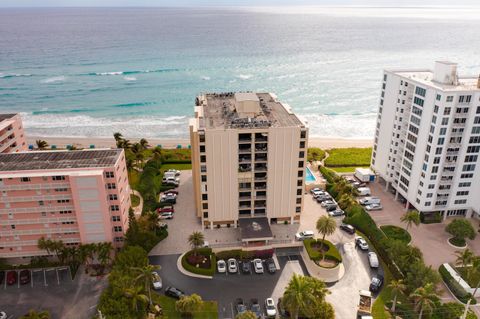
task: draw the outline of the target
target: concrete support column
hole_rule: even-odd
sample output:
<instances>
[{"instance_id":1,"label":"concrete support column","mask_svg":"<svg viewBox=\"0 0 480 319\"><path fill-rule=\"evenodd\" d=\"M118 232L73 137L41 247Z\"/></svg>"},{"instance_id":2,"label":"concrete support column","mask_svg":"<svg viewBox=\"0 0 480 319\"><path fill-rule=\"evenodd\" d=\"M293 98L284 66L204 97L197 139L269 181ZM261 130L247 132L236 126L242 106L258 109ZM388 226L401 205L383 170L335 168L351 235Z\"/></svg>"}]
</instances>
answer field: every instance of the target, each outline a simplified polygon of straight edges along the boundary
<instances>
[{"instance_id":1,"label":"concrete support column","mask_svg":"<svg viewBox=\"0 0 480 319\"><path fill-rule=\"evenodd\" d=\"M213 226L213 221L211 221L210 224L210 229L213 229L214 225Z\"/></svg>"},{"instance_id":2,"label":"concrete support column","mask_svg":"<svg viewBox=\"0 0 480 319\"><path fill-rule=\"evenodd\" d=\"M293 224L294 222L294 218L292 215L290 222L290 224Z\"/></svg>"},{"instance_id":3,"label":"concrete support column","mask_svg":"<svg viewBox=\"0 0 480 319\"><path fill-rule=\"evenodd\" d=\"M443 216L443 220L444 222L447 218L447 210L443 210L445 211L442 211Z\"/></svg>"},{"instance_id":4,"label":"concrete support column","mask_svg":"<svg viewBox=\"0 0 480 319\"><path fill-rule=\"evenodd\" d=\"M390 183L391 182L386 181L385 191L389 191L388 190Z\"/></svg>"},{"instance_id":5,"label":"concrete support column","mask_svg":"<svg viewBox=\"0 0 480 319\"><path fill-rule=\"evenodd\" d=\"M398 193L399 195L398 191L396 191L395 196L395 201L398 201Z\"/></svg>"},{"instance_id":6,"label":"concrete support column","mask_svg":"<svg viewBox=\"0 0 480 319\"><path fill-rule=\"evenodd\" d=\"M234 222L234 228L238 228L238 222L236 219Z\"/></svg>"},{"instance_id":7,"label":"concrete support column","mask_svg":"<svg viewBox=\"0 0 480 319\"><path fill-rule=\"evenodd\" d=\"M409 207L409 202L407 199L405 206L405 211L408 211Z\"/></svg>"}]
</instances>

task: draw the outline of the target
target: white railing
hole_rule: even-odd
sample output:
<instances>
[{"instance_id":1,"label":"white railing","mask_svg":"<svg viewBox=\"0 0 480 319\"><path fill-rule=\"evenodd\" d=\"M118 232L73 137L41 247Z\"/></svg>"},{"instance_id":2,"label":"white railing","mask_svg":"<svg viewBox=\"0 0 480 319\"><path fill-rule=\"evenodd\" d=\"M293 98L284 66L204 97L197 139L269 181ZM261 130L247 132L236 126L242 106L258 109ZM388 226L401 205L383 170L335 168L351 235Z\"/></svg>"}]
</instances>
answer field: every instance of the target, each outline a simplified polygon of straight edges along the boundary
<instances>
[{"instance_id":1,"label":"white railing","mask_svg":"<svg viewBox=\"0 0 480 319\"><path fill-rule=\"evenodd\" d=\"M53 183L37 184L33 184L27 183L27 184L5 185L0 185L0 191L24 190L39 190L46 189L65 188L70 188L70 185L67 183Z\"/></svg>"},{"instance_id":2,"label":"white railing","mask_svg":"<svg viewBox=\"0 0 480 319\"><path fill-rule=\"evenodd\" d=\"M0 258L9 258L20 257L29 256L27 257L36 256L42 256L47 255L46 251L42 250L37 250L39 251L28 251L4 252L0 252Z\"/></svg>"},{"instance_id":3,"label":"white railing","mask_svg":"<svg viewBox=\"0 0 480 319\"><path fill-rule=\"evenodd\" d=\"M27 196L4 196L0 197L0 202L8 203L17 202L24 202L39 201L60 200L72 200L72 196L64 194L59 194L61 195L49 195Z\"/></svg>"},{"instance_id":4,"label":"white railing","mask_svg":"<svg viewBox=\"0 0 480 319\"><path fill-rule=\"evenodd\" d=\"M47 234L68 233L79 233L79 229L77 228L65 228L57 227L55 228L44 228L40 229L22 230L16 230L2 231L2 236L27 235L40 235Z\"/></svg>"},{"instance_id":5,"label":"white railing","mask_svg":"<svg viewBox=\"0 0 480 319\"><path fill-rule=\"evenodd\" d=\"M38 240L23 240L15 241L17 240L13 240L11 241L0 241L0 247L8 247L29 246L37 246L38 244ZM67 238L65 239L61 239L63 243L80 243L80 238Z\"/></svg>"},{"instance_id":6,"label":"white railing","mask_svg":"<svg viewBox=\"0 0 480 319\"><path fill-rule=\"evenodd\" d=\"M0 215L7 215L10 213L14 213L27 214L41 212L54 212L70 210L73 211L75 209L73 205L63 206L50 206L46 205L48 206L40 206L28 208L16 208L0 209Z\"/></svg>"},{"instance_id":7,"label":"white railing","mask_svg":"<svg viewBox=\"0 0 480 319\"><path fill-rule=\"evenodd\" d=\"M19 225L40 224L48 223L67 222L76 222L76 219L71 217L58 217L56 218L44 218L22 219L14 219L0 220L0 225L12 225L10 224Z\"/></svg>"}]
</instances>

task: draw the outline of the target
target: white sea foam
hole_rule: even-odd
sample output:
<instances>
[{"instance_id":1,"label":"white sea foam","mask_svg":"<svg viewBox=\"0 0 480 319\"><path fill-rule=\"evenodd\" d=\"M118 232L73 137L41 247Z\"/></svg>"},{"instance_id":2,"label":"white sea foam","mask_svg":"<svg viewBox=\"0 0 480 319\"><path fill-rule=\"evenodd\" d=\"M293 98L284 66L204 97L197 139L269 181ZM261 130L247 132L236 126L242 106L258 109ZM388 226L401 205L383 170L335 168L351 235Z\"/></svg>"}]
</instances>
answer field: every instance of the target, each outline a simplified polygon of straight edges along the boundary
<instances>
[{"instance_id":1,"label":"white sea foam","mask_svg":"<svg viewBox=\"0 0 480 319\"><path fill-rule=\"evenodd\" d=\"M209 76L204 76L200 77L203 78L201 79L207 81L211 79Z\"/></svg>"},{"instance_id":2,"label":"white sea foam","mask_svg":"<svg viewBox=\"0 0 480 319\"><path fill-rule=\"evenodd\" d=\"M1 76L0 74L0 78L5 78L22 77L29 77L33 75L31 74L2 74Z\"/></svg>"},{"instance_id":3,"label":"white sea foam","mask_svg":"<svg viewBox=\"0 0 480 319\"><path fill-rule=\"evenodd\" d=\"M41 80L41 81L39 82L48 84L51 83L62 82L66 80L66 77L64 76L54 76L56 77L52 77Z\"/></svg>"},{"instance_id":4,"label":"white sea foam","mask_svg":"<svg viewBox=\"0 0 480 319\"><path fill-rule=\"evenodd\" d=\"M245 80L249 79L253 77L253 75L249 74L241 74L237 76L239 78L243 80Z\"/></svg>"},{"instance_id":5,"label":"white sea foam","mask_svg":"<svg viewBox=\"0 0 480 319\"><path fill-rule=\"evenodd\" d=\"M125 75L124 80L129 81L136 81L137 79L136 77L130 76L126 76Z\"/></svg>"},{"instance_id":6,"label":"white sea foam","mask_svg":"<svg viewBox=\"0 0 480 319\"><path fill-rule=\"evenodd\" d=\"M121 75L125 72L119 71L115 71L117 72L100 72L95 74L98 75L105 76L112 75Z\"/></svg>"}]
</instances>

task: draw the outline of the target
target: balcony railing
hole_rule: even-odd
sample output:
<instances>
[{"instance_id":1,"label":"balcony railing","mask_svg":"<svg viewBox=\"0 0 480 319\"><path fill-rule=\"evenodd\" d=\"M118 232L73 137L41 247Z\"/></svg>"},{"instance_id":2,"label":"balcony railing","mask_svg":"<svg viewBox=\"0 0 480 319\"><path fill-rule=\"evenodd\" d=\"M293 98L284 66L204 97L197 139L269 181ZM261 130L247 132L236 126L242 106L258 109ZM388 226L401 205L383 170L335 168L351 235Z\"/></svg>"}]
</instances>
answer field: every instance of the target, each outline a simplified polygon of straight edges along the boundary
<instances>
[{"instance_id":1,"label":"balcony railing","mask_svg":"<svg viewBox=\"0 0 480 319\"><path fill-rule=\"evenodd\" d=\"M50 223L72 222L76 222L76 218L69 216L71 217L63 217L51 218L51 217L27 219L12 219L0 220L0 225L12 225L10 224L19 225L41 224Z\"/></svg>"},{"instance_id":2,"label":"balcony railing","mask_svg":"<svg viewBox=\"0 0 480 319\"><path fill-rule=\"evenodd\" d=\"M241 154L251 153L252 152L252 148L239 148L239 151L237 151Z\"/></svg>"},{"instance_id":3,"label":"balcony railing","mask_svg":"<svg viewBox=\"0 0 480 319\"><path fill-rule=\"evenodd\" d=\"M2 235L4 236L25 235L41 235L45 234L70 233L79 233L79 229L77 228L68 228L56 227L54 228L33 229L25 230L16 230L2 231Z\"/></svg>"},{"instance_id":4,"label":"balcony railing","mask_svg":"<svg viewBox=\"0 0 480 319\"><path fill-rule=\"evenodd\" d=\"M66 188L70 188L70 185L67 183L46 183L42 184L36 183L24 183L26 184L5 185L0 185L0 191L24 190L38 190L47 189Z\"/></svg>"},{"instance_id":5,"label":"balcony railing","mask_svg":"<svg viewBox=\"0 0 480 319\"><path fill-rule=\"evenodd\" d=\"M28 196L6 196L0 197L0 202L6 203L21 202L41 201L58 200L71 200L72 198L71 196L63 194L59 195L50 195Z\"/></svg>"},{"instance_id":6,"label":"balcony railing","mask_svg":"<svg viewBox=\"0 0 480 319\"><path fill-rule=\"evenodd\" d=\"M7 241L3 240L4 241L0 241L0 247L9 247L28 246L37 246L38 242L38 240L11 240ZM79 243L81 242L80 238L63 238L61 239L63 243Z\"/></svg>"},{"instance_id":7,"label":"balcony railing","mask_svg":"<svg viewBox=\"0 0 480 319\"><path fill-rule=\"evenodd\" d=\"M75 209L73 205L61 206L51 206L45 205L47 206L43 206L28 208L16 208L0 209L0 215L6 215L10 213L10 212L16 214L27 214L43 212L53 212L64 211L68 210L73 211Z\"/></svg>"}]
</instances>

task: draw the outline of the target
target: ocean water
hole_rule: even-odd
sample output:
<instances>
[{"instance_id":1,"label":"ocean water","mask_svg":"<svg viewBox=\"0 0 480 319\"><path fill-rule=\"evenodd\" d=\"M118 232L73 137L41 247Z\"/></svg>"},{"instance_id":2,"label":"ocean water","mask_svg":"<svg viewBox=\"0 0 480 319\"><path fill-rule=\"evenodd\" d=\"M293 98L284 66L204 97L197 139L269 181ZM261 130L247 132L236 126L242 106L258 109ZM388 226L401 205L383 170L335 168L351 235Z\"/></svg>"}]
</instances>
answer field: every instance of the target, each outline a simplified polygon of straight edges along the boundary
<instances>
[{"instance_id":1,"label":"ocean water","mask_svg":"<svg viewBox=\"0 0 480 319\"><path fill-rule=\"evenodd\" d=\"M216 91L256 90L274 92L309 124L312 136L371 138L373 134L383 68L432 68L434 60L447 59L458 62L460 72L474 75L480 73L480 10L469 8L316 8L173 9L159 8L94 8L0 9L0 112L22 112L28 134L48 136L109 136L117 130L130 137L188 137L188 118L192 116L195 96L201 92Z\"/></svg>"}]
</instances>

